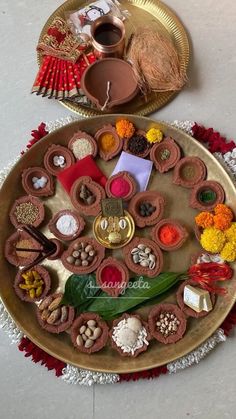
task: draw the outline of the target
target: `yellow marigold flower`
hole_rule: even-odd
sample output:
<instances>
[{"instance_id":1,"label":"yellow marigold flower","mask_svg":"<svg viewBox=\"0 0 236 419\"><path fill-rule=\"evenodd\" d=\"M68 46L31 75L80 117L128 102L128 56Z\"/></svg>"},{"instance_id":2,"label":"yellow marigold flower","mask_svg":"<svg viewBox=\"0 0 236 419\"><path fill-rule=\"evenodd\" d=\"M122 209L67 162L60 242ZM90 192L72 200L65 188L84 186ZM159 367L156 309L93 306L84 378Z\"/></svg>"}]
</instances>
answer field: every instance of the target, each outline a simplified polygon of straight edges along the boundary
<instances>
[{"instance_id":1,"label":"yellow marigold flower","mask_svg":"<svg viewBox=\"0 0 236 419\"><path fill-rule=\"evenodd\" d=\"M209 212L201 212L195 217L195 221L197 225L203 228L205 228L213 226L213 215Z\"/></svg>"},{"instance_id":2,"label":"yellow marigold flower","mask_svg":"<svg viewBox=\"0 0 236 419\"><path fill-rule=\"evenodd\" d=\"M220 254L221 258L226 261L228 262L232 262L236 260L236 249L235 245L229 242L227 242L223 248Z\"/></svg>"},{"instance_id":3,"label":"yellow marigold flower","mask_svg":"<svg viewBox=\"0 0 236 419\"><path fill-rule=\"evenodd\" d=\"M226 215L222 213L223 214L218 214L213 217L214 219L214 227L219 228L217 229L224 230L229 229L229 228L231 224L231 220L228 215Z\"/></svg>"},{"instance_id":4,"label":"yellow marigold flower","mask_svg":"<svg viewBox=\"0 0 236 419\"><path fill-rule=\"evenodd\" d=\"M163 137L163 135L162 131L156 128L150 128L146 134L147 141L150 143L154 143L158 142L158 143L162 141Z\"/></svg>"},{"instance_id":5,"label":"yellow marigold flower","mask_svg":"<svg viewBox=\"0 0 236 419\"><path fill-rule=\"evenodd\" d=\"M122 119L116 122L116 130L118 134L121 138L125 138L128 139L132 137L135 131L135 127L134 127L133 123L125 119Z\"/></svg>"},{"instance_id":6,"label":"yellow marigold flower","mask_svg":"<svg viewBox=\"0 0 236 419\"><path fill-rule=\"evenodd\" d=\"M208 251L214 253L219 253L222 249L225 243L226 239L224 232L214 227L209 227L205 229L201 235L200 242L203 248Z\"/></svg>"},{"instance_id":7,"label":"yellow marigold flower","mask_svg":"<svg viewBox=\"0 0 236 419\"><path fill-rule=\"evenodd\" d=\"M233 213L232 211L227 205L223 204L217 204L215 208L214 207L214 211L216 215L221 214L223 214L229 217L230 221L232 221L233 217Z\"/></svg>"},{"instance_id":8,"label":"yellow marigold flower","mask_svg":"<svg viewBox=\"0 0 236 419\"><path fill-rule=\"evenodd\" d=\"M235 245L236 247L236 222L233 222L230 227L230 228L225 231L225 234L229 242Z\"/></svg>"}]
</instances>

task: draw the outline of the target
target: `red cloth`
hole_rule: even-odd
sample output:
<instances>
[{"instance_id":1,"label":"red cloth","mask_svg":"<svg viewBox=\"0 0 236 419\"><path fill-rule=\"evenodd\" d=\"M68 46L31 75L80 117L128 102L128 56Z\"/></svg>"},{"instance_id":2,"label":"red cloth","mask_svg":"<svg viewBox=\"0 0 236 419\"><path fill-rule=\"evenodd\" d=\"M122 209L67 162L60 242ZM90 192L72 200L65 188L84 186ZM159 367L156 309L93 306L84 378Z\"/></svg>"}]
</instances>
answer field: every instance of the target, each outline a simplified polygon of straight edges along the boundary
<instances>
[{"instance_id":1,"label":"red cloth","mask_svg":"<svg viewBox=\"0 0 236 419\"><path fill-rule=\"evenodd\" d=\"M84 176L88 176L98 183L104 187L106 183L107 179L106 177L96 164L91 155L89 155L82 159L77 161L77 162L68 168L62 171L57 175L58 179L66 191L69 193L71 188L73 184L79 177Z\"/></svg>"}]
</instances>

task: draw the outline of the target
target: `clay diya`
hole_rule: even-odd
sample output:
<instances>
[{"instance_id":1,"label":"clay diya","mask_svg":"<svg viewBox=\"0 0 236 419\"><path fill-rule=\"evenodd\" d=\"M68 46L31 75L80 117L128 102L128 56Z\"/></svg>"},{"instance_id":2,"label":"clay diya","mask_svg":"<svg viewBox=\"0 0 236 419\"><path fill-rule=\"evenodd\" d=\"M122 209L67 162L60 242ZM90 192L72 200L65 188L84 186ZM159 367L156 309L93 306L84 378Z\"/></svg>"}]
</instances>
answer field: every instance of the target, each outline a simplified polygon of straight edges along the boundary
<instances>
[{"instance_id":1,"label":"clay diya","mask_svg":"<svg viewBox=\"0 0 236 419\"><path fill-rule=\"evenodd\" d=\"M63 293L54 293L44 298L39 305L36 310L36 316L39 323L42 328L49 332L58 334L63 332L70 328L70 327L73 322L75 314L75 311L73 307L64 305L62 303Z\"/></svg>"},{"instance_id":2,"label":"clay diya","mask_svg":"<svg viewBox=\"0 0 236 419\"><path fill-rule=\"evenodd\" d=\"M144 158L148 156L150 152L152 145L147 141L146 136L146 132L142 130L136 130L134 134L131 138L123 140L123 150L138 157Z\"/></svg>"},{"instance_id":3,"label":"clay diya","mask_svg":"<svg viewBox=\"0 0 236 419\"><path fill-rule=\"evenodd\" d=\"M104 260L98 268L96 272L96 279L97 283L103 291L112 297L117 297L125 288L129 280L129 272L125 264L112 257L108 257L108 258Z\"/></svg>"},{"instance_id":4,"label":"clay diya","mask_svg":"<svg viewBox=\"0 0 236 419\"><path fill-rule=\"evenodd\" d=\"M48 225L49 229L58 239L68 241L76 239L82 232L85 226L85 221L80 215L73 211L66 209L67 210L62 210L56 213L50 221Z\"/></svg>"},{"instance_id":5,"label":"clay diya","mask_svg":"<svg viewBox=\"0 0 236 419\"><path fill-rule=\"evenodd\" d=\"M161 272L163 265L163 257L162 252L157 244L153 241L149 239L145 238L138 237L134 237L130 243L124 247L123 252L124 259L129 269L136 274L141 275L147 276L151 278L157 276Z\"/></svg>"},{"instance_id":6,"label":"clay diya","mask_svg":"<svg viewBox=\"0 0 236 419\"><path fill-rule=\"evenodd\" d=\"M174 343L180 340L183 336L186 330L186 326L187 324L185 314L179 309L176 304L159 304L153 307L149 314L148 319L148 323L150 332L153 337L160 342L165 344L169 344Z\"/></svg>"},{"instance_id":7,"label":"clay diya","mask_svg":"<svg viewBox=\"0 0 236 419\"><path fill-rule=\"evenodd\" d=\"M188 237L188 233L185 227L182 226L177 220L169 219L164 219L159 221L153 229L151 234L153 239L160 247L162 249L166 251L171 251L179 249L184 243Z\"/></svg>"},{"instance_id":8,"label":"clay diya","mask_svg":"<svg viewBox=\"0 0 236 419\"><path fill-rule=\"evenodd\" d=\"M11 209L9 214L10 220L15 227L17 228L23 225L31 225L35 227L39 226L43 221L45 216L45 212L43 203L39 199L35 197L30 195L26 195L19 198L15 201Z\"/></svg>"},{"instance_id":9,"label":"clay diya","mask_svg":"<svg viewBox=\"0 0 236 419\"><path fill-rule=\"evenodd\" d=\"M77 160L80 160L89 155L91 155L95 158L98 150L97 143L93 137L85 132L81 131L77 131L70 140L68 144L68 148L70 149Z\"/></svg>"},{"instance_id":10,"label":"clay diya","mask_svg":"<svg viewBox=\"0 0 236 419\"><path fill-rule=\"evenodd\" d=\"M42 248L40 244L35 240L27 233L23 231L18 230L9 237L6 241L4 250L4 254L9 263L15 266L24 266L30 264L35 261L38 257Z\"/></svg>"},{"instance_id":11,"label":"clay diya","mask_svg":"<svg viewBox=\"0 0 236 419\"><path fill-rule=\"evenodd\" d=\"M101 263L105 256L105 248L100 245L96 240L90 237L80 237L71 243L67 250L61 255L61 260L66 269L76 274L85 274L90 273L96 270Z\"/></svg>"},{"instance_id":12,"label":"clay diya","mask_svg":"<svg viewBox=\"0 0 236 419\"><path fill-rule=\"evenodd\" d=\"M40 167L30 167L32 168L25 169L22 173L22 185L24 189L28 194L36 196L41 196L39 197L46 196L44 197L50 196L54 194L54 185L52 176L44 169Z\"/></svg>"},{"instance_id":13,"label":"clay diya","mask_svg":"<svg viewBox=\"0 0 236 419\"><path fill-rule=\"evenodd\" d=\"M197 288L201 288L198 283L197 283L192 280L187 280L182 283L179 287L177 291L176 296L177 302L180 308L185 315L188 316L196 318L204 317L210 313L207 311L202 310L201 312L197 312L185 304L184 301L183 297L184 291L185 286L188 285L196 286ZM212 305L213 308L215 303L216 298L214 293L210 293L210 297Z\"/></svg>"},{"instance_id":14,"label":"clay diya","mask_svg":"<svg viewBox=\"0 0 236 419\"><path fill-rule=\"evenodd\" d=\"M156 224L163 215L165 202L164 198L158 192L154 191L143 191L145 192L140 192L135 195L132 199L129 204L128 210L134 219L135 223L138 227L142 228L146 226L150 226Z\"/></svg>"},{"instance_id":15,"label":"clay diya","mask_svg":"<svg viewBox=\"0 0 236 419\"><path fill-rule=\"evenodd\" d=\"M106 344L108 339L108 327L105 321L103 321L97 314L88 312L80 315L74 322L71 328L71 339L73 344L75 348L81 352L89 354L100 351Z\"/></svg>"},{"instance_id":16,"label":"clay diya","mask_svg":"<svg viewBox=\"0 0 236 419\"><path fill-rule=\"evenodd\" d=\"M55 246L55 251L49 256L47 256L47 259L51 260L55 260L60 259L60 257L62 254L64 250L64 246L62 242L57 239L50 239L50 243L51 241Z\"/></svg>"},{"instance_id":17,"label":"clay diya","mask_svg":"<svg viewBox=\"0 0 236 419\"><path fill-rule=\"evenodd\" d=\"M94 104L99 110L110 110L111 108L128 102L136 96L139 90L137 82L131 65L126 61L115 58L106 58L101 60L100 60L87 67L81 79L81 87L85 94Z\"/></svg>"},{"instance_id":18,"label":"clay diya","mask_svg":"<svg viewBox=\"0 0 236 419\"><path fill-rule=\"evenodd\" d=\"M99 155L103 160L108 161L115 157L115 156L119 154L123 146L122 140L120 138L117 133L115 128L111 124L107 124L97 131L95 135L95 139L97 142Z\"/></svg>"},{"instance_id":19,"label":"clay diya","mask_svg":"<svg viewBox=\"0 0 236 419\"><path fill-rule=\"evenodd\" d=\"M126 201L130 200L133 197L137 191L137 184L135 180L129 172L125 171L121 171L110 177L107 181L105 187L106 193L108 197L113 198L121 198Z\"/></svg>"},{"instance_id":20,"label":"clay diya","mask_svg":"<svg viewBox=\"0 0 236 419\"><path fill-rule=\"evenodd\" d=\"M51 174L55 176L60 172L65 169L71 166L75 161L74 157L71 151L67 148L60 145L58 145L52 144L48 149L44 156L44 165L47 171Z\"/></svg>"},{"instance_id":21,"label":"clay diya","mask_svg":"<svg viewBox=\"0 0 236 419\"><path fill-rule=\"evenodd\" d=\"M214 181L203 181L198 184L192 191L190 197L189 203L190 207L198 209L204 211L212 211L216 205L224 202L225 196L224 190L218 182Z\"/></svg>"},{"instance_id":22,"label":"clay diya","mask_svg":"<svg viewBox=\"0 0 236 419\"><path fill-rule=\"evenodd\" d=\"M94 181L88 176L81 176L78 180L74 182L70 192L71 201L75 208L81 213L87 215L97 215L101 210L101 200L105 198L106 194L102 186ZM84 195L84 198L81 196Z\"/></svg>"},{"instance_id":23,"label":"clay diya","mask_svg":"<svg viewBox=\"0 0 236 419\"><path fill-rule=\"evenodd\" d=\"M147 350L149 343L151 339L151 335L149 331L148 325L139 315L135 314L130 314L124 313L120 318L113 320L112 327L109 333L112 348L116 350L121 356L125 356L136 357L143 352Z\"/></svg>"},{"instance_id":24,"label":"clay diya","mask_svg":"<svg viewBox=\"0 0 236 419\"><path fill-rule=\"evenodd\" d=\"M174 169L173 178L173 183L180 186L188 188L192 188L200 182L201 182L205 179L207 172L206 166L200 158L192 156L188 157L183 157L176 165Z\"/></svg>"},{"instance_id":25,"label":"clay diya","mask_svg":"<svg viewBox=\"0 0 236 419\"><path fill-rule=\"evenodd\" d=\"M39 301L47 295L51 287L51 279L48 271L43 267L39 265L35 265L32 269L23 273L19 271L16 276L14 284L14 289L17 295L22 301L31 302Z\"/></svg>"},{"instance_id":26,"label":"clay diya","mask_svg":"<svg viewBox=\"0 0 236 419\"><path fill-rule=\"evenodd\" d=\"M164 173L176 166L181 157L181 152L179 147L173 139L168 137L164 139L161 143L158 143L154 144L151 150L150 154L150 158L153 162L155 166L156 170L158 170L160 173Z\"/></svg>"}]
</instances>

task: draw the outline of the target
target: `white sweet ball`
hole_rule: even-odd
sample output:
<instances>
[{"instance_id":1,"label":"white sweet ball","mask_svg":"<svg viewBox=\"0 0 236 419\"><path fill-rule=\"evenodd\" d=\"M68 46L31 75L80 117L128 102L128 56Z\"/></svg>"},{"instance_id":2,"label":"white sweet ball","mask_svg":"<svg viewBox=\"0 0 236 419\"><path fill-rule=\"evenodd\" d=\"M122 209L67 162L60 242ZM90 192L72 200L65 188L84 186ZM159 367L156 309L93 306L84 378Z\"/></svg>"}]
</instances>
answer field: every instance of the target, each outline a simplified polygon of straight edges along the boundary
<instances>
[{"instance_id":1,"label":"white sweet ball","mask_svg":"<svg viewBox=\"0 0 236 419\"><path fill-rule=\"evenodd\" d=\"M117 335L119 341L122 346L127 346L131 347L136 343L137 339L137 334L133 331L130 329L126 328L122 328L118 333L118 337Z\"/></svg>"},{"instance_id":2,"label":"white sweet ball","mask_svg":"<svg viewBox=\"0 0 236 419\"><path fill-rule=\"evenodd\" d=\"M127 320L127 327L133 331L137 333L139 332L142 327L142 323L141 322L138 318L134 317L129 317Z\"/></svg>"}]
</instances>

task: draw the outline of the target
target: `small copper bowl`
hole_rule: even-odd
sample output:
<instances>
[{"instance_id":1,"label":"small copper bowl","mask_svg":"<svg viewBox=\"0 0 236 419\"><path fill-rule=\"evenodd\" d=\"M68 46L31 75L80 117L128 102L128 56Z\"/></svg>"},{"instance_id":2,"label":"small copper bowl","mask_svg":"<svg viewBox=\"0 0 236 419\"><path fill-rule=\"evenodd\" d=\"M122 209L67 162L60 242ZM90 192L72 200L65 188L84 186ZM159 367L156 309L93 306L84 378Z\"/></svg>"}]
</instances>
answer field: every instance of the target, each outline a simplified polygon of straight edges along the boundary
<instances>
[{"instance_id":1,"label":"small copper bowl","mask_svg":"<svg viewBox=\"0 0 236 419\"><path fill-rule=\"evenodd\" d=\"M118 18L114 16L110 15L106 15L97 19L92 23L91 27L91 31L92 45L94 48L94 53L96 57L100 59L110 57L122 58L124 50L125 44L125 28L123 22Z\"/></svg>"}]
</instances>

